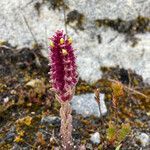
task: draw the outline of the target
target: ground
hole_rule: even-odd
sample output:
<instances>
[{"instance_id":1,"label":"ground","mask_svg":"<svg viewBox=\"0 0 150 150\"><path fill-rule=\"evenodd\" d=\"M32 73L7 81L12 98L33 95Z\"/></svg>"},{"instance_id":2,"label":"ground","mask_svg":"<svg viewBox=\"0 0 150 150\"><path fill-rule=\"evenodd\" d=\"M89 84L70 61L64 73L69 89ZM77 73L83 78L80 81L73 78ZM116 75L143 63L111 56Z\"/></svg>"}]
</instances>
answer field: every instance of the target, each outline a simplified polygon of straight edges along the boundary
<instances>
[{"instance_id":1,"label":"ground","mask_svg":"<svg viewBox=\"0 0 150 150\"><path fill-rule=\"evenodd\" d=\"M47 59L41 55L41 45L34 45L32 49L26 48L18 49L8 44L10 43L3 43L0 48L0 122L0 150L6 150L11 149L15 150L22 149L53 149L57 147L61 150L61 140L59 134L60 120L55 118L53 122L41 121L48 116L52 116L59 117L59 111L60 105L55 99L54 93L50 89L49 77L48 74L49 68ZM127 122L131 127L131 131L122 142L122 150L128 150L141 149L141 143L135 138L137 134L143 132L149 135L150 131L150 86L142 81L142 77L138 75L132 70L126 70L118 66L113 68L104 67L100 68L103 73L103 77L94 83L93 84L89 84L80 79L77 85L75 94L89 93L93 93L94 89L98 88L100 92L106 94L106 103L108 110L108 114L102 118L97 118L93 116L86 118L73 112L73 136L75 148L73 149L78 149L78 146L82 144L86 146L86 149L102 149L111 150L115 149L114 144L108 141L106 134L110 121L115 124L114 110L112 102L113 91L111 82L118 81L123 85L123 95L118 100L117 110L118 118L118 127ZM93 144L90 140L90 135L98 131L100 133L101 141L99 144ZM142 149L148 150L148 145Z\"/></svg>"}]
</instances>

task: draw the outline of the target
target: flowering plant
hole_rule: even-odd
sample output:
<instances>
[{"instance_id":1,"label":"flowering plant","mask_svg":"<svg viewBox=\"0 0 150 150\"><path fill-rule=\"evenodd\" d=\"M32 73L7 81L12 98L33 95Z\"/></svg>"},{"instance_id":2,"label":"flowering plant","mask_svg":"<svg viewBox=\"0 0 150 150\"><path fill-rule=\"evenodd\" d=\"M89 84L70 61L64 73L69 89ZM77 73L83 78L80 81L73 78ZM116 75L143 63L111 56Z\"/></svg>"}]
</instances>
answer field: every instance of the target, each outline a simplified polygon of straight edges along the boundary
<instances>
[{"instance_id":1,"label":"flowering plant","mask_svg":"<svg viewBox=\"0 0 150 150\"><path fill-rule=\"evenodd\" d=\"M63 34L63 31L57 31L54 36L50 39L50 51L49 55L50 65L50 73L49 71L50 77L50 81L52 84L52 90L56 92L56 97L60 103L61 105L60 113L61 119L61 133L63 144L64 149L70 149L72 144L72 135L71 137L72 131L72 116L71 114L72 110L70 104L70 102L74 94L74 90L78 80L77 69L76 63L75 62L76 58L74 54L74 50L72 46L72 39L67 37L67 35Z\"/></svg>"}]
</instances>

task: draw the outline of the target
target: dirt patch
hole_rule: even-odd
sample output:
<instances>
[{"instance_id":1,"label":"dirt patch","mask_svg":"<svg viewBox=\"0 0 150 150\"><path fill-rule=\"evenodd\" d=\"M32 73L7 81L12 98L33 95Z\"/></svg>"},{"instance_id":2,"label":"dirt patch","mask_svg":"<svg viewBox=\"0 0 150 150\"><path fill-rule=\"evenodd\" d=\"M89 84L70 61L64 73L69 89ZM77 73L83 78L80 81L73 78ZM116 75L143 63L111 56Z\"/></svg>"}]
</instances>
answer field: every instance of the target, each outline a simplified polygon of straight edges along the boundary
<instances>
[{"instance_id":1,"label":"dirt patch","mask_svg":"<svg viewBox=\"0 0 150 150\"><path fill-rule=\"evenodd\" d=\"M5 150L13 148L14 149L35 149L38 147L41 149L52 149L58 147L61 149L61 141L59 133L60 124L57 121L56 124L41 124L42 118L50 115L53 116L59 116L59 112L60 104L55 100L54 93L50 89L49 77L48 74L49 69L48 64L48 60L42 56L41 51L40 53L41 46L37 46L31 49L28 48L18 49L5 45L0 47L0 123L0 147ZM87 149L114 149L114 146L107 142L105 134L108 128L108 124L111 120L113 123L115 119L113 115L114 111L112 104L113 89L111 85L113 81L118 81L124 86L124 96L118 99L118 118L119 116L118 125L127 122L131 125L132 131L122 143L122 149L140 149L141 145L135 138L136 133L141 132L149 134L150 132L150 123L149 121L150 117L149 113L150 107L150 89L149 85L144 83L141 76L137 75L134 71L117 67L113 68L103 67L102 69L104 77L91 85L80 79L76 87L76 94L91 93L97 88L101 91L99 92L107 94L105 98L108 110L108 114L104 118L104 123L102 126L102 120L93 116L85 118L73 112L73 125L74 129L73 133L73 137L75 145L85 144ZM90 140L90 135L97 131L101 134L101 141L99 145L93 144ZM18 127L17 121L22 118L27 118L25 117L30 116L26 123ZM37 138L42 134L45 144ZM73 149L79 149L77 147ZM146 146L145 149L149 149ZM17 137L20 136L20 139Z\"/></svg>"}]
</instances>

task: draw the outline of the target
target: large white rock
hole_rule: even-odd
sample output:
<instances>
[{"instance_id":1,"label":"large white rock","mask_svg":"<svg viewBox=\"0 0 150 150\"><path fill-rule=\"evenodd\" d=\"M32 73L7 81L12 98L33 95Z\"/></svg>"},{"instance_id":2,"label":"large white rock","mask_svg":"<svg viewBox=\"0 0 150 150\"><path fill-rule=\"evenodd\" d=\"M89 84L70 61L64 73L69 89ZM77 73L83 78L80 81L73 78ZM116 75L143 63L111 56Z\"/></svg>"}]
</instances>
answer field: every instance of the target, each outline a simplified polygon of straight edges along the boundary
<instances>
[{"instance_id":1,"label":"large white rock","mask_svg":"<svg viewBox=\"0 0 150 150\"><path fill-rule=\"evenodd\" d=\"M145 81L150 83L150 33L140 34L136 34L136 36L139 40L138 44L134 47L131 46L131 42L126 42L126 36L115 31L109 28L96 28L94 24L94 19L102 19L104 18L115 19L119 17L122 19L127 20L135 19L139 15L150 17L150 0L83 0L65 0L70 9L65 13L67 13L75 9L84 14L85 18L84 26L85 30L76 32L72 27L68 27L68 34L72 36L74 40L74 46L77 50L77 59L79 74L81 78L89 82L95 81L101 77L101 72L99 71L101 66L114 66L118 65L127 69L131 69L135 70L138 74L142 75ZM42 0L37 0L33 1L29 0L0 0L0 39L7 40L13 45L17 45L20 47L31 46L35 38L40 44L41 42L44 46L43 52L47 57L48 37L52 36L57 29L64 29L63 11L54 10L50 9L48 3L41 5L40 10L40 16L34 6L36 2L42 3ZM102 43L98 44L97 35L101 35L102 39ZM34 36L31 34L30 29Z\"/></svg>"},{"instance_id":2,"label":"large white rock","mask_svg":"<svg viewBox=\"0 0 150 150\"><path fill-rule=\"evenodd\" d=\"M75 96L74 95L72 102L71 100L71 104L74 111L75 109L76 113L83 115L85 117L87 117L93 115L97 117L99 117L101 115L99 111L98 105L94 98L94 94L83 94ZM105 115L107 112L107 110L104 99L104 94L100 94L100 106L102 114L103 115Z\"/></svg>"},{"instance_id":3,"label":"large white rock","mask_svg":"<svg viewBox=\"0 0 150 150\"><path fill-rule=\"evenodd\" d=\"M108 18L115 19L119 17L125 20L130 20L135 18L139 15L150 17L150 11L149 7L150 5L150 1L148 0L110 0L65 0L69 2L70 6L72 6L73 9L77 9L81 12L85 14L88 18L96 19L97 17L104 18Z\"/></svg>"},{"instance_id":4,"label":"large white rock","mask_svg":"<svg viewBox=\"0 0 150 150\"><path fill-rule=\"evenodd\" d=\"M102 43L98 44L96 37L92 38L88 35L92 35L94 31L90 30L90 27L88 30L79 34L78 38L80 42L76 47L78 46L79 48L77 55L79 56L77 57L79 68L79 73L81 77L87 81L91 82L101 77L100 66L114 66L118 65L123 68L128 69L130 68L134 70L139 74L143 76L144 80L149 82L150 84L150 35L149 33L141 34L137 34L136 37L140 39L140 40L137 46L133 47L132 47L130 42L125 42L125 35L119 33L109 28L108 29L104 28L99 29L95 34L101 34L102 38Z\"/></svg>"}]
</instances>

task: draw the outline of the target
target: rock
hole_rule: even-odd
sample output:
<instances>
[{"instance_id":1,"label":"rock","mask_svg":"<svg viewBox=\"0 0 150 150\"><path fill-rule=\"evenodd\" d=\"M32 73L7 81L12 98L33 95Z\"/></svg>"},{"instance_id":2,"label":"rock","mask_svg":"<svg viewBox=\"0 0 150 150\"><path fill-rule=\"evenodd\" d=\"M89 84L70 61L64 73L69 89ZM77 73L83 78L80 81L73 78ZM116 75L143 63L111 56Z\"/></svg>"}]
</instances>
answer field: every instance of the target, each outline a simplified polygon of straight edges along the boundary
<instances>
[{"instance_id":1,"label":"rock","mask_svg":"<svg viewBox=\"0 0 150 150\"><path fill-rule=\"evenodd\" d=\"M60 125L60 118L56 116L45 116L47 117L43 117L41 120L41 124L53 125L57 126Z\"/></svg>"},{"instance_id":2,"label":"rock","mask_svg":"<svg viewBox=\"0 0 150 150\"><path fill-rule=\"evenodd\" d=\"M148 135L145 133L141 133L135 137L137 138L135 139L139 140L139 141L143 147L148 146L150 143L150 139L149 135Z\"/></svg>"},{"instance_id":3,"label":"rock","mask_svg":"<svg viewBox=\"0 0 150 150\"><path fill-rule=\"evenodd\" d=\"M93 144L99 144L100 142L100 136L99 132L95 132L97 133L92 134L90 140L91 140Z\"/></svg>"},{"instance_id":4,"label":"rock","mask_svg":"<svg viewBox=\"0 0 150 150\"><path fill-rule=\"evenodd\" d=\"M93 147L91 143L87 143L86 146L87 149L89 150L93 150Z\"/></svg>"},{"instance_id":5,"label":"rock","mask_svg":"<svg viewBox=\"0 0 150 150\"><path fill-rule=\"evenodd\" d=\"M46 89L44 82L41 78L41 80L39 79L33 79L28 82L26 84L27 87L31 87L34 88L34 91L40 94L40 93L43 94L45 93L45 89Z\"/></svg>"},{"instance_id":6,"label":"rock","mask_svg":"<svg viewBox=\"0 0 150 150\"><path fill-rule=\"evenodd\" d=\"M150 1L142 1L142 2L139 0L128 0L124 1L120 0L104 0L106 1L92 0L88 1L84 0L83 1L77 0L71 1L73 0L66 0L69 2L69 6L78 10L79 12L84 13L87 18L91 18L94 19L98 17L99 16L102 18L110 18L112 19L121 18L125 20L130 20L135 18L139 15L145 16L149 17L150 13L150 10L146 8L148 7L146 6L150 6Z\"/></svg>"},{"instance_id":7,"label":"rock","mask_svg":"<svg viewBox=\"0 0 150 150\"><path fill-rule=\"evenodd\" d=\"M9 102L9 97L7 97L3 99L4 104L5 104Z\"/></svg>"},{"instance_id":8,"label":"rock","mask_svg":"<svg viewBox=\"0 0 150 150\"><path fill-rule=\"evenodd\" d=\"M81 22L83 28L81 31L79 27L75 27L68 26L68 35L72 36L74 44L75 49L77 49L77 59L79 75L82 79L89 82L93 82L100 78L102 74L99 70L103 66L114 66L118 65L123 68L135 70L137 74L142 75L144 81L150 83L150 62L149 64L150 56L150 48L149 44L150 34L145 32L134 33L135 37L138 41L136 45L132 47L132 40L127 41L127 35L126 31L128 31L130 27L129 20L133 20L140 16L146 17L150 17L150 1L133 0L128 0L124 1L120 0L107 0L103 1L97 0L92 0L88 1L84 0L65 0L67 6L66 15L72 12L76 12L76 16L73 15L72 17L75 21L78 20L77 25ZM63 12L61 7L56 3L60 1L45 1L39 0L38 2L39 10L36 9L37 1L25 0L27 1L9 0L1 0L0 3L1 12L0 13L0 40L7 41L13 45L18 45L19 47L32 46L34 40L35 38L38 43L42 43L43 47L42 51L44 55L48 57L47 48L47 42L48 37L53 35L56 30L61 29L65 29L64 26ZM110 19L114 21L118 18L122 19L124 23L113 28L108 26L97 27L95 24L95 20L100 19L106 19L106 18ZM123 27L124 31L120 33ZM97 37L99 36L101 43ZM136 26L139 23L135 23ZM7 72L10 69L6 69ZM118 31L115 30L117 27ZM84 20L79 20L84 18Z\"/></svg>"},{"instance_id":9,"label":"rock","mask_svg":"<svg viewBox=\"0 0 150 150\"><path fill-rule=\"evenodd\" d=\"M30 148L28 147L23 147L22 150L30 150Z\"/></svg>"},{"instance_id":10,"label":"rock","mask_svg":"<svg viewBox=\"0 0 150 150\"><path fill-rule=\"evenodd\" d=\"M32 149L28 146L21 147L19 144L15 143L14 142L14 147L13 145L12 150L29 150Z\"/></svg>"},{"instance_id":11,"label":"rock","mask_svg":"<svg viewBox=\"0 0 150 150\"><path fill-rule=\"evenodd\" d=\"M7 133L4 139L4 141L8 142L12 142L14 140L16 133L15 135L15 130L16 130L14 126L12 126Z\"/></svg>"},{"instance_id":12,"label":"rock","mask_svg":"<svg viewBox=\"0 0 150 150\"><path fill-rule=\"evenodd\" d=\"M85 117L87 117L93 115L97 117L100 117L100 113L99 110L98 105L94 98L94 94L84 94L80 95L74 96L72 102L71 100L71 104L74 111L75 109L76 113L83 115ZM107 109L104 101L104 94L100 94L100 99L102 115L105 115L107 113Z\"/></svg>"},{"instance_id":13,"label":"rock","mask_svg":"<svg viewBox=\"0 0 150 150\"><path fill-rule=\"evenodd\" d=\"M149 116L150 116L150 111L146 113L148 117Z\"/></svg>"},{"instance_id":14,"label":"rock","mask_svg":"<svg viewBox=\"0 0 150 150\"><path fill-rule=\"evenodd\" d=\"M8 133L5 138L5 141L12 142L15 136L15 133Z\"/></svg>"},{"instance_id":15,"label":"rock","mask_svg":"<svg viewBox=\"0 0 150 150\"><path fill-rule=\"evenodd\" d=\"M26 86L29 86L34 88L39 85L39 86L43 86L43 84L44 84L42 80L38 79L32 79L34 80L30 80L30 81L26 83Z\"/></svg>"},{"instance_id":16,"label":"rock","mask_svg":"<svg viewBox=\"0 0 150 150\"><path fill-rule=\"evenodd\" d=\"M20 150L21 148L17 143L13 143L15 144L13 145L12 150Z\"/></svg>"}]
</instances>

